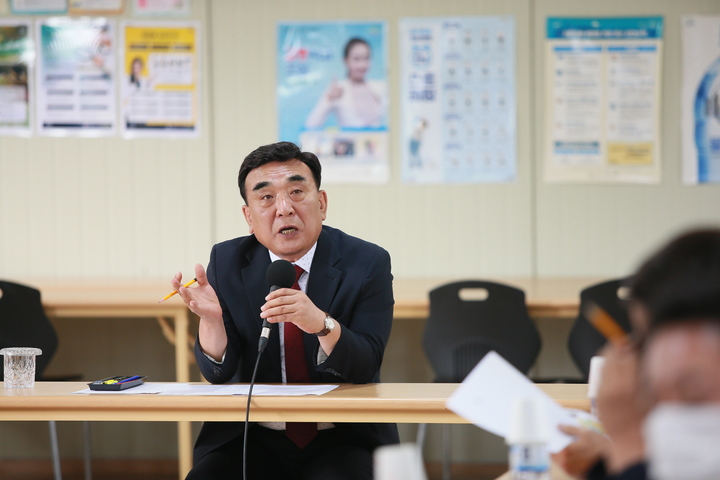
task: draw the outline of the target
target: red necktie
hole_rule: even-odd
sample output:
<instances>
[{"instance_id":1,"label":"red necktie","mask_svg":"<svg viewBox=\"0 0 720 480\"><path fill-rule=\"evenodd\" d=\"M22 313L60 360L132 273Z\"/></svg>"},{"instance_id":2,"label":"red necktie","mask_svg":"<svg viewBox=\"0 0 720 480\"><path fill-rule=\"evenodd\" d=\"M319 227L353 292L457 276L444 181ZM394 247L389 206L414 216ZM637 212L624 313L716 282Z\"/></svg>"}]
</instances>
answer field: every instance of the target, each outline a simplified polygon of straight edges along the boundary
<instances>
[{"instance_id":1,"label":"red necktie","mask_svg":"<svg viewBox=\"0 0 720 480\"><path fill-rule=\"evenodd\" d=\"M285 360L287 383L311 383L311 381L305 357L303 338L304 332L299 329L295 324L288 322L284 322L284 338ZM301 449L305 447L317 434L317 423L305 422L286 422L286 435ZM296 280L293 289L300 290L298 280L304 271L301 267L294 265L296 272Z\"/></svg>"}]
</instances>

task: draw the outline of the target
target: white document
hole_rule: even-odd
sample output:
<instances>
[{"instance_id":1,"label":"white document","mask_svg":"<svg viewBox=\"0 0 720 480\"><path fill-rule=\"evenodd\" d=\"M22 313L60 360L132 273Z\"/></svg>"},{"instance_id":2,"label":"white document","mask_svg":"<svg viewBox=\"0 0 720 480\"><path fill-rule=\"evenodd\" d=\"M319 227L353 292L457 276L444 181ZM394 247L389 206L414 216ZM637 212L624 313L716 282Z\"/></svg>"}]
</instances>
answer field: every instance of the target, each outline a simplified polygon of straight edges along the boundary
<instances>
[{"instance_id":1,"label":"white document","mask_svg":"<svg viewBox=\"0 0 720 480\"><path fill-rule=\"evenodd\" d=\"M577 425L574 414L561 406L498 354L492 350L482 359L448 400L447 407L452 411L483 429L504 438L509 430L513 406L519 398L540 398L544 406L551 432L551 437L548 447L551 453L555 453L560 451L573 441L573 437L563 433L556 427L560 424Z\"/></svg>"},{"instance_id":2,"label":"white document","mask_svg":"<svg viewBox=\"0 0 720 480\"><path fill-rule=\"evenodd\" d=\"M200 396L217 395L248 395L249 385L228 385L222 384L216 385L206 384L170 383L146 383L139 386L119 391L101 391L85 389L72 393L97 394L151 394L185 396L192 395ZM255 385L253 389L253 396L287 396L320 395L327 393L338 387L338 385Z\"/></svg>"}]
</instances>

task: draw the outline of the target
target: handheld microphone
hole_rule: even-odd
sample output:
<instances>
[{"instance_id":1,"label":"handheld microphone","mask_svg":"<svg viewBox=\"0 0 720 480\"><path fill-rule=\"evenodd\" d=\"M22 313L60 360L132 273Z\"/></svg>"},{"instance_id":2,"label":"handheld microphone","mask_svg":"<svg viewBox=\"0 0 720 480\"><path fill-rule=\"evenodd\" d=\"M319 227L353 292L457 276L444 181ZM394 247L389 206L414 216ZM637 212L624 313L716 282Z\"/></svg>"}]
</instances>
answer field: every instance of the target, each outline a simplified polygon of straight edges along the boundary
<instances>
[{"instance_id":1,"label":"handheld microphone","mask_svg":"<svg viewBox=\"0 0 720 480\"><path fill-rule=\"evenodd\" d=\"M249 417L251 404L252 393L258 368L260 357L267 344L272 325L264 318L261 334L258 345L258 352L250 383L247 399L245 425L243 436L243 480L247 478L247 453ZM295 282L295 268L291 263L285 260L275 260L268 268L266 272L266 280L270 288L270 293L281 288L292 288Z\"/></svg>"},{"instance_id":2,"label":"handheld microphone","mask_svg":"<svg viewBox=\"0 0 720 480\"><path fill-rule=\"evenodd\" d=\"M275 260L268 268L266 272L266 280L270 288L270 293L281 288L292 288L295 282L295 278L296 274L294 266L289 262L285 260ZM267 344L272 325L264 318L258 345L258 352L262 352Z\"/></svg>"}]
</instances>

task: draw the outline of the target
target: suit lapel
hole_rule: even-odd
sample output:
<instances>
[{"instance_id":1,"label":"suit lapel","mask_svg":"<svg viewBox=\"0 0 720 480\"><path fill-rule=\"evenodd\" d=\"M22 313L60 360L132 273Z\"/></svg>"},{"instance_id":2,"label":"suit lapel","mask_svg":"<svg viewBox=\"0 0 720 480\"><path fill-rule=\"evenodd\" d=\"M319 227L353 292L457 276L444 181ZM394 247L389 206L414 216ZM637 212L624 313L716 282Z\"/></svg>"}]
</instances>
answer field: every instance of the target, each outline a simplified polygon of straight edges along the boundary
<instances>
[{"instance_id":1,"label":"suit lapel","mask_svg":"<svg viewBox=\"0 0 720 480\"><path fill-rule=\"evenodd\" d=\"M341 258L339 251L328 233L323 229L318 240L318 245L314 256L307 287L307 295L320 310L330 314L330 308L340 285L343 272L335 267ZM314 365L316 361L315 356L319 342L314 335L304 335L305 353L310 365ZM314 369L310 369L311 376Z\"/></svg>"},{"instance_id":2,"label":"suit lapel","mask_svg":"<svg viewBox=\"0 0 720 480\"><path fill-rule=\"evenodd\" d=\"M318 308L328 313L340 283L342 271L334 267L341 258L336 246L332 241L329 234L323 230L318 240L317 248L314 256L310 274L308 281L307 294Z\"/></svg>"}]
</instances>

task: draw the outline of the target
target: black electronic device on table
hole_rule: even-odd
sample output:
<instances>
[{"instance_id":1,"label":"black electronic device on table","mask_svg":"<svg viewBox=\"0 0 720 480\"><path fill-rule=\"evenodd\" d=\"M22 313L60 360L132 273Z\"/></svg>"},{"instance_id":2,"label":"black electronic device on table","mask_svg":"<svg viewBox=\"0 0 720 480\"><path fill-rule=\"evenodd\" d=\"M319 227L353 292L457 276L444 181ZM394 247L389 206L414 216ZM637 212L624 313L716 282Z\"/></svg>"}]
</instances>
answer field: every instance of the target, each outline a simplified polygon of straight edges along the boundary
<instances>
[{"instance_id":1,"label":"black electronic device on table","mask_svg":"<svg viewBox=\"0 0 720 480\"><path fill-rule=\"evenodd\" d=\"M115 376L106 378L89 383L87 384L91 390L102 391L118 391L130 388L143 384L146 376L141 376L136 375L132 376Z\"/></svg>"}]
</instances>

